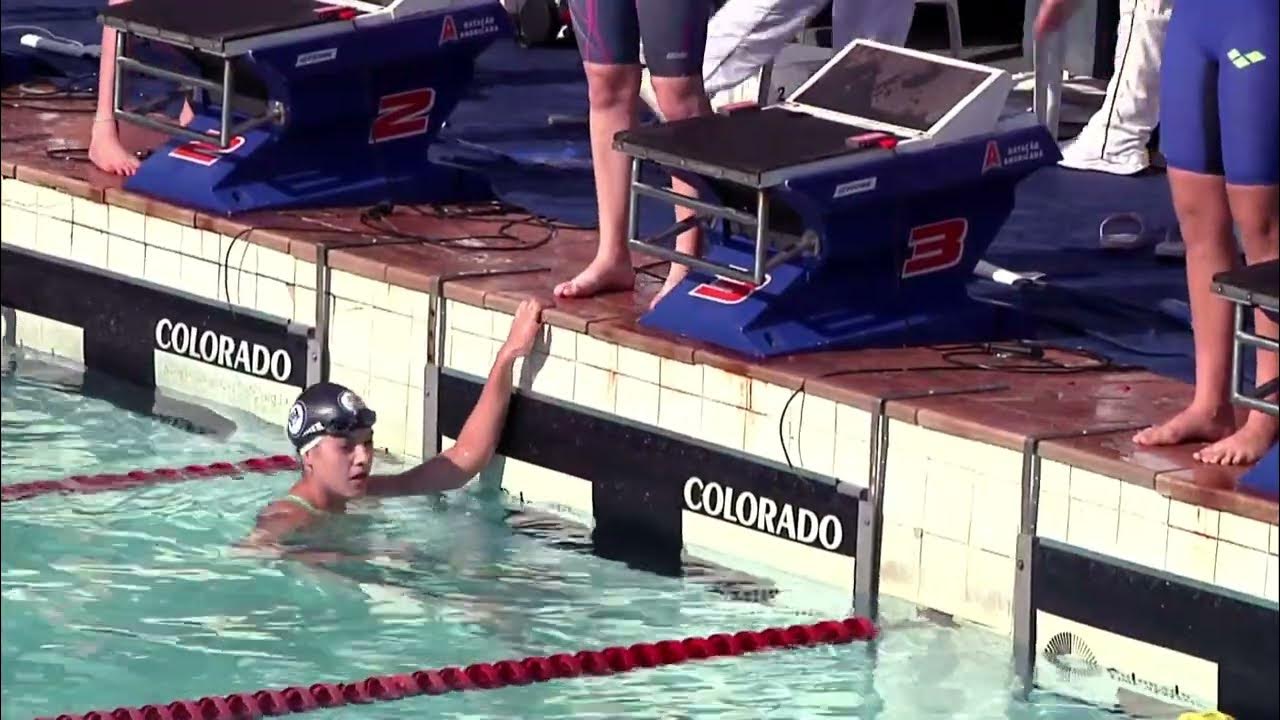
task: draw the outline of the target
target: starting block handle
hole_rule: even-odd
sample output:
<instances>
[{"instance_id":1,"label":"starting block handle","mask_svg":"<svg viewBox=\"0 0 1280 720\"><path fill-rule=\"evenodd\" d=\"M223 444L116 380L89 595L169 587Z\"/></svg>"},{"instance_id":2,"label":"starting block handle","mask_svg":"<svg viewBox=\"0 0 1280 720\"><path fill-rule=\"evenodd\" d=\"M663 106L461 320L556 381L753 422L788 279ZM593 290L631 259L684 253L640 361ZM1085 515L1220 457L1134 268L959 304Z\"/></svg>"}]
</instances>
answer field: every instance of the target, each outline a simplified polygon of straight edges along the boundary
<instances>
[{"instance_id":1,"label":"starting block handle","mask_svg":"<svg viewBox=\"0 0 1280 720\"><path fill-rule=\"evenodd\" d=\"M1033 107L1038 120L1047 127L1055 141L1059 138L1060 113L1062 100L1063 70L1066 52L1065 35L1060 31L1051 33L1043 42L1036 41L1033 50Z\"/></svg>"}]
</instances>

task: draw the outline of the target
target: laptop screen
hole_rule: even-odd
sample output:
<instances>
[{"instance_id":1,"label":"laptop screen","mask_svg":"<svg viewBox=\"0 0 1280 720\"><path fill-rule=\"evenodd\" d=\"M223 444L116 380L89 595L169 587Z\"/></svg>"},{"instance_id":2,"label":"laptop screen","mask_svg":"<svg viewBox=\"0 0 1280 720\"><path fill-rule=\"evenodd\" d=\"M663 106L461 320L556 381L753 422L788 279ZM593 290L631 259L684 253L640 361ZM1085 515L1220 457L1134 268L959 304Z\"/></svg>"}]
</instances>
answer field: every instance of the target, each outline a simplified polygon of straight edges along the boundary
<instances>
[{"instance_id":1,"label":"laptop screen","mask_svg":"<svg viewBox=\"0 0 1280 720\"><path fill-rule=\"evenodd\" d=\"M987 72L948 64L886 49L858 44L791 100L801 104L925 132L991 75Z\"/></svg>"}]
</instances>

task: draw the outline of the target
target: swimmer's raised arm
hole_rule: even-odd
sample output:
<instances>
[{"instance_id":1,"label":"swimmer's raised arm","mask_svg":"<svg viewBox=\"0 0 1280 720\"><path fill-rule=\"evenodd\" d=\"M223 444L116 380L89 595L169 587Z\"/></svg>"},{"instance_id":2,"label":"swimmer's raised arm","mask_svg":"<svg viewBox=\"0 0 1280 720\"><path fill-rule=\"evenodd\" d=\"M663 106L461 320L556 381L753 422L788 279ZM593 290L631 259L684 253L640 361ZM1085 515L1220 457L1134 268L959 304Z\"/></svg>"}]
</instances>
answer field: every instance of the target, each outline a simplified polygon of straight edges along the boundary
<instances>
[{"instance_id":1,"label":"swimmer's raised arm","mask_svg":"<svg viewBox=\"0 0 1280 720\"><path fill-rule=\"evenodd\" d=\"M517 309L509 335L498 353L480 397L452 446L428 461L402 473L371 478L369 485L369 494L382 496L423 494L451 490L462 487L485 468L494 455L504 425L513 383L514 364L518 358L526 356L531 350L540 330L542 304L535 300L526 300Z\"/></svg>"}]
</instances>

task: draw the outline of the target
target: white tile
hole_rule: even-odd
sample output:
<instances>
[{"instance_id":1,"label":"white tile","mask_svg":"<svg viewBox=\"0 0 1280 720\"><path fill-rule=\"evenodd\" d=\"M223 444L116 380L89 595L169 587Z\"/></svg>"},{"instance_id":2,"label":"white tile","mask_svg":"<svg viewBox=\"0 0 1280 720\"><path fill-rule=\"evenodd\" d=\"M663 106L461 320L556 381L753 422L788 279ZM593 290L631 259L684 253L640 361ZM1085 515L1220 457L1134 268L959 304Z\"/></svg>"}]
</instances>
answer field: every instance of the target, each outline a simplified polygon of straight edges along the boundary
<instances>
[{"instance_id":1,"label":"white tile","mask_svg":"<svg viewBox=\"0 0 1280 720\"><path fill-rule=\"evenodd\" d=\"M976 548L1010 558L1015 554L1021 511L1021 491L1020 484L1011 479L980 475L975 475L971 527L969 532L970 544Z\"/></svg>"},{"instance_id":2,"label":"white tile","mask_svg":"<svg viewBox=\"0 0 1280 720\"><path fill-rule=\"evenodd\" d=\"M216 300L221 296L222 289L220 268L217 264L199 259L183 256L182 261L182 287L187 291L205 298Z\"/></svg>"},{"instance_id":3,"label":"white tile","mask_svg":"<svg viewBox=\"0 0 1280 720\"><path fill-rule=\"evenodd\" d=\"M280 319L288 319L294 312L295 304L291 286L281 281L265 276L258 276L255 281L254 302L257 310ZM346 342L344 338L334 337L331 341Z\"/></svg>"},{"instance_id":4,"label":"white tile","mask_svg":"<svg viewBox=\"0 0 1280 720\"><path fill-rule=\"evenodd\" d=\"M926 480L924 527L927 533L964 543L968 543L974 490L974 476L972 471L934 463Z\"/></svg>"},{"instance_id":5,"label":"white tile","mask_svg":"<svg viewBox=\"0 0 1280 720\"><path fill-rule=\"evenodd\" d=\"M703 391L703 396L716 402L739 408L749 408L751 396L751 379L747 377L728 372L712 366L704 366Z\"/></svg>"},{"instance_id":6,"label":"white tile","mask_svg":"<svg viewBox=\"0 0 1280 720\"><path fill-rule=\"evenodd\" d=\"M133 210L114 205L108 205L108 213L109 231L112 235L141 243L145 242L146 216Z\"/></svg>"},{"instance_id":7,"label":"white tile","mask_svg":"<svg viewBox=\"0 0 1280 720\"><path fill-rule=\"evenodd\" d=\"M37 220L37 240L36 247L39 252L56 257L67 258L72 257L72 239L73 225L68 221L47 216L40 216Z\"/></svg>"},{"instance_id":8,"label":"white tile","mask_svg":"<svg viewBox=\"0 0 1280 720\"><path fill-rule=\"evenodd\" d=\"M1269 526L1263 522L1224 512L1220 514L1219 535L1220 539L1246 547L1265 552L1268 550Z\"/></svg>"},{"instance_id":9,"label":"white tile","mask_svg":"<svg viewBox=\"0 0 1280 720\"><path fill-rule=\"evenodd\" d=\"M7 204L0 214L0 236L5 244L20 247L34 249L38 246L38 217L34 212Z\"/></svg>"},{"instance_id":10,"label":"white tile","mask_svg":"<svg viewBox=\"0 0 1280 720\"><path fill-rule=\"evenodd\" d=\"M1280 564L1278 564L1276 556L1268 556L1266 571L1266 581L1263 596L1273 602L1280 602Z\"/></svg>"},{"instance_id":11,"label":"white tile","mask_svg":"<svg viewBox=\"0 0 1280 720\"><path fill-rule=\"evenodd\" d=\"M1265 591L1267 568L1270 559L1265 552L1219 540L1214 577L1215 582L1223 587L1261 597Z\"/></svg>"},{"instance_id":12,"label":"white tile","mask_svg":"<svg viewBox=\"0 0 1280 720\"><path fill-rule=\"evenodd\" d=\"M106 236L103 232L77 224L72 226L72 253L71 258L76 261L93 267L104 268L107 264L107 243ZM9 241L9 237L6 233L5 242ZM12 212L6 209L5 214Z\"/></svg>"},{"instance_id":13,"label":"white tile","mask_svg":"<svg viewBox=\"0 0 1280 720\"><path fill-rule=\"evenodd\" d=\"M1110 555L1115 555L1118 536L1118 510L1093 504L1073 497L1070 501L1067 534L1067 541L1082 548Z\"/></svg>"},{"instance_id":14,"label":"white tile","mask_svg":"<svg viewBox=\"0 0 1280 720\"><path fill-rule=\"evenodd\" d=\"M1218 537L1220 515L1219 511L1201 507L1171 499L1170 503L1169 526L1211 537Z\"/></svg>"},{"instance_id":15,"label":"white tile","mask_svg":"<svg viewBox=\"0 0 1280 720\"><path fill-rule=\"evenodd\" d=\"M1002 633L1011 627L1013 611L1013 592L1015 565L1012 557L985 551L970 547L967 552L966 567L965 598L961 616Z\"/></svg>"},{"instance_id":16,"label":"white tile","mask_svg":"<svg viewBox=\"0 0 1280 720\"><path fill-rule=\"evenodd\" d=\"M295 322L308 326L314 327L317 321L316 294L315 290L294 286L293 291L293 310L290 319ZM414 347L411 336L410 347Z\"/></svg>"},{"instance_id":17,"label":"white tile","mask_svg":"<svg viewBox=\"0 0 1280 720\"><path fill-rule=\"evenodd\" d=\"M657 385L660 383L661 373L661 357L623 346L618 346L617 357L618 371L623 375Z\"/></svg>"},{"instance_id":18,"label":"white tile","mask_svg":"<svg viewBox=\"0 0 1280 720\"><path fill-rule=\"evenodd\" d=\"M377 377L371 377L369 381L369 389L364 398L369 405L377 410L378 420L375 435L375 446L397 455L404 455L410 393L409 388L403 384Z\"/></svg>"},{"instance_id":19,"label":"white tile","mask_svg":"<svg viewBox=\"0 0 1280 720\"><path fill-rule=\"evenodd\" d=\"M744 449L746 417L748 413L744 409L703 398L701 402L701 439L714 444L740 451Z\"/></svg>"},{"instance_id":20,"label":"white tile","mask_svg":"<svg viewBox=\"0 0 1280 720\"><path fill-rule=\"evenodd\" d=\"M1163 524L1167 524L1169 511L1169 499L1154 490L1131 483L1123 482L1121 488L1120 509L1122 513L1134 515Z\"/></svg>"},{"instance_id":21,"label":"white tile","mask_svg":"<svg viewBox=\"0 0 1280 720\"><path fill-rule=\"evenodd\" d=\"M449 333L450 346L449 350L448 367L482 378L488 378L496 352L496 343L489 338L454 330ZM519 386L528 389L532 384L532 376L523 376L516 379ZM526 367L530 364L525 362Z\"/></svg>"},{"instance_id":22,"label":"white tile","mask_svg":"<svg viewBox=\"0 0 1280 720\"><path fill-rule=\"evenodd\" d=\"M1067 541L1067 534L1070 504L1071 500L1065 492L1046 492L1043 483L1037 509L1037 536L1044 537L1063 542Z\"/></svg>"},{"instance_id":23,"label":"white tile","mask_svg":"<svg viewBox=\"0 0 1280 720\"><path fill-rule=\"evenodd\" d=\"M617 374L611 371L581 364L575 368L574 392L573 401L580 405L607 413L614 413L617 402Z\"/></svg>"},{"instance_id":24,"label":"white tile","mask_svg":"<svg viewBox=\"0 0 1280 720\"><path fill-rule=\"evenodd\" d=\"M619 375L616 380L618 402L615 410L620 417L657 427L659 416L659 386L655 383L646 382L627 375Z\"/></svg>"},{"instance_id":25,"label":"white tile","mask_svg":"<svg viewBox=\"0 0 1280 720\"><path fill-rule=\"evenodd\" d=\"M884 515L910 527L921 528L925 526L924 516L926 500L927 482L931 461L927 458L910 452L906 446L896 446L891 442L885 470ZM869 448L863 447L863 452L867 454L864 466L870 465Z\"/></svg>"},{"instance_id":26,"label":"white tile","mask_svg":"<svg viewBox=\"0 0 1280 720\"><path fill-rule=\"evenodd\" d=\"M576 358L579 364L586 365L606 370L618 370L618 346L612 343L595 338L584 333L576 335L577 346L576 351Z\"/></svg>"},{"instance_id":27,"label":"white tile","mask_svg":"<svg viewBox=\"0 0 1280 720\"><path fill-rule=\"evenodd\" d=\"M663 387L660 392L658 425L668 431L691 437L697 437L701 429L701 421L702 399L698 396Z\"/></svg>"},{"instance_id":28,"label":"white tile","mask_svg":"<svg viewBox=\"0 0 1280 720\"><path fill-rule=\"evenodd\" d=\"M414 348L407 342L411 334L411 317L375 308L372 312L371 339L374 345L371 360L371 373L374 377L398 383L405 383L408 372L410 354Z\"/></svg>"},{"instance_id":29,"label":"white tile","mask_svg":"<svg viewBox=\"0 0 1280 720\"><path fill-rule=\"evenodd\" d=\"M183 244L183 234L184 226L158 217L148 216L145 219L145 237L147 245L175 252L181 252Z\"/></svg>"},{"instance_id":30,"label":"white tile","mask_svg":"<svg viewBox=\"0 0 1280 720\"><path fill-rule=\"evenodd\" d=\"M181 285L181 267L183 258L180 254L157 247L147 247L145 253L145 279L165 286L174 287Z\"/></svg>"},{"instance_id":31,"label":"white tile","mask_svg":"<svg viewBox=\"0 0 1280 720\"><path fill-rule=\"evenodd\" d=\"M572 361L576 360L577 339L578 333L564 328L544 324L545 352L552 356ZM504 340L509 329L506 329L500 337ZM497 328L495 327L494 337L498 337ZM495 318L499 314L495 313Z\"/></svg>"},{"instance_id":32,"label":"white tile","mask_svg":"<svg viewBox=\"0 0 1280 720\"><path fill-rule=\"evenodd\" d=\"M780 386L753 378L751 382L750 399L750 411L766 415L775 415L781 412L789 399L796 393L791 389ZM798 396L791 404L792 410L799 401Z\"/></svg>"},{"instance_id":33,"label":"white tile","mask_svg":"<svg viewBox=\"0 0 1280 720\"><path fill-rule=\"evenodd\" d=\"M1165 565L1169 529L1164 522L1150 519L1144 516L1122 512L1119 516L1117 555L1123 559L1157 569L1163 569Z\"/></svg>"},{"instance_id":34,"label":"white tile","mask_svg":"<svg viewBox=\"0 0 1280 720\"><path fill-rule=\"evenodd\" d=\"M574 361L535 352L526 359L522 372L526 376L532 371L532 384L528 387L535 393L551 398L567 401L573 401L576 366ZM492 341L495 355L498 341ZM521 387L525 387L523 377ZM489 365L493 364L490 358Z\"/></svg>"},{"instance_id":35,"label":"white tile","mask_svg":"<svg viewBox=\"0 0 1280 720\"><path fill-rule=\"evenodd\" d=\"M1040 463L1040 485L1042 494L1060 494L1070 498L1070 486L1071 466L1055 461L1042 459Z\"/></svg>"},{"instance_id":36,"label":"white tile","mask_svg":"<svg viewBox=\"0 0 1280 720\"><path fill-rule=\"evenodd\" d=\"M113 271L132 277L139 277L144 274L145 266L145 245L141 242L128 239L122 236L108 236L107 268Z\"/></svg>"},{"instance_id":37,"label":"white tile","mask_svg":"<svg viewBox=\"0 0 1280 720\"><path fill-rule=\"evenodd\" d=\"M788 438L785 453L779 435L779 423L777 417L748 412L745 418L745 436L744 447L747 452L759 457L781 463L787 463L788 455L793 465L798 455L798 449L794 440Z\"/></svg>"},{"instance_id":38,"label":"white tile","mask_svg":"<svg viewBox=\"0 0 1280 720\"><path fill-rule=\"evenodd\" d=\"M43 216L60 220L69 223L73 221L74 197L58 190L47 187L37 187L37 200L39 213Z\"/></svg>"},{"instance_id":39,"label":"white tile","mask_svg":"<svg viewBox=\"0 0 1280 720\"><path fill-rule=\"evenodd\" d=\"M1212 582L1215 574L1217 542L1212 538L1175 528L1169 528L1168 547L1166 558L1166 570L1205 582Z\"/></svg>"},{"instance_id":40,"label":"white tile","mask_svg":"<svg viewBox=\"0 0 1280 720\"><path fill-rule=\"evenodd\" d=\"M283 283L291 285L296 282L296 268L297 260L290 254L265 246L257 246L257 271L259 275L277 280ZM386 283L359 278L367 283L368 291L368 296L353 298L377 307L382 307L386 305ZM334 275L339 273L335 270Z\"/></svg>"},{"instance_id":41,"label":"white tile","mask_svg":"<svg viewBox=\"0 0 1280 720\"><path fill-rule=\"evenodd\" d=\"M1094 505L1113 510L1118 510L1120 506L1121 481L1093 472L1079 468L1073 467L1071 471L1071 497Z\"/></svg>"},{"instance_id":42,"label":"white tile","mask_svg":"<svg viewBox=\"0 0 1280 720\"><path fill-rule=\"evenodd\" d=\"M82 198L73 198L73 222L77 225L104 232L109 230L109 213L107 204L97 202Z\"/></svg>"},{"instance_id":43,"label":"white tile","mask_svg":"<svg viewBox=\"0 0 1280 720\"><path fill-rule=\"evenodd\" d=\"M885 594L912 602L918 599L920 584L921 558L923 532L919 528L886 520L883 528L880 579L880 591Z\"/></svg>"},{"instance_id":44,"label":"white tile","mask_svg":"<svg viewBox=\"0 0 1280 720\"><path fill-rule=\"evenodd\" d=\"M926 607L947 613L959 613L963 607L967 593L967 576L968 550L964 544L925 532L922 538L919 603Z\"/></svg>"},{"instance_id":45,"label":"white tile","mask_svg":"<svg viewBox=\"0 0 1280 720\"><path fill-rule=\"evenodd\" d=\"M1280 526L1270 525L1269 528L1269 535L1268 550L1270 554L1276 555L1280 549Z\"/></svg>"},{"instance_id":46,"label":"white tile","mask_svg":"<svg viewBox=\"0 0 1280 720\"><path fill-rule=\"evenodd\" d=\"M692 395L702 396L703 391L703 377L704 367L700 365L681 362L670 358L662 358L660 363L661 369L660 384L663 388L668 388Z\"/></svg>"}]
</instances>

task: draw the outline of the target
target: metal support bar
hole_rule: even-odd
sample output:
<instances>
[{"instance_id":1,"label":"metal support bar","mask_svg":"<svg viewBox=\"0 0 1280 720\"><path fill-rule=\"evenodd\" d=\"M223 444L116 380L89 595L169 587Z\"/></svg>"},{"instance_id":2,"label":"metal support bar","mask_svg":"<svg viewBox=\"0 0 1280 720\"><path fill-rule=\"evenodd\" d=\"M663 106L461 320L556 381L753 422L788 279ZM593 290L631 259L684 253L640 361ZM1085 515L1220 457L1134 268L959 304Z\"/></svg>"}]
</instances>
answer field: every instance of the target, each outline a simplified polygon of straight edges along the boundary
<instances>
[{"instance_id":1,"label":"metal support bar","mask_svg":"<svg viewBox=\"0 0 1280 720\"><path fill-rule=\"evenodd\" d=\"M329 334L331 316L329 299L331 274L328 262L328 247L322 243L316 245L316 277L315 281L316 289L316 329L315 336L320 352L319 375L319 381L323 382L328 380L330 367Z\"/></svg>"},{"instance_id":2,"label":"metal support bar","mask_svg":"<svg viewBox=\"0 0 1280 720\"><path fill-rule=\"evenodd\" d=\"M878 398L871 412L869 448L868 492L859 505L855 558L854 613L874 619L878 617L880 568L883 531L883 501L886 481L889 432L889 419L885 412L887 404L892 401L993 392L1008 389L1007 385L991 384L961 388L900 393Z\"/></svg>"},{"instance_id":3,"label":"metal support bar","mask_svg":"<svg viewBox=\"0 0 1280 720\"><path fill-rule=\"evenodd\" d=\"M1033 604L1033 576L1032 559L1038 532L1038 509L1041 479L1041 458L1039 448L1042 441L1094 436L1143 429L1149 422L1095 427L1068 432L1031 435L1024 440L1021 479L1021 491L1022 497L1019 530L1016 546L1013 609L1013 637L1015 670L1024 694L1030 692L1034 681L1035 616Z\"/></svg>"},{"instance_id":4,"label":"metal support bar","mask_svg":"<svg viewBox=\"0 0 1280 720\"><path fill-rule=\"evenodd\" d=\"M1059 137L1060 114L1062 101L1063 70L1066 49L1065 36L1062 32L1054 32L1049 35L1043 43L1037 40L1033 48L1033 108L1039 121L1048 128L1055 140Z\"/></svg>"},{"instance_id":5,"label":"metal support bar","mask_svg":"<svg viewBox=\"0 0 1280 720\"><path fill-rule=\"evenodd\" d=\"M142 75L175 82L217 94L221 97L221 119L217 142L220 149L228 149L235 136L262 125L277 121L281 118L282 112L280 108L270 105L260 114L252 116L238 124L233 124L234 112L234 70L231 58L223 58L223 79L220 83L150 65L125 55L125 33L117 31L117 46L116 71L113 111L116 116L142 126L172 135L208 144L212 139L209 135L192 130L174 122L153 118L145 115L151 108L147 106L132 110L126 110L123 105L123 75L127 70Z\"/></svg>"},{"instance_id":6,"label":"metal support bar","mask_svg":"<svg viewBox=\"0 0 1280 720\"><path fill-rule=\"evenodd\" d=\"M752 227L758 219L746 213L723 206L713 204L696 198L692 198L670 190L653 186L633 179L632 187L634 193L654 199L667 201L674 205L691 209L706 215L733 221Z\"/></svg>"},{"instance_id":7,"label":"metal support bar","mask_svg":"<svg viewBox=\"0 0 1280 720\"><path fill-rule=\"evenodd\" d=\"M1259 352L1267 351L1275 353L1280 352L1280 342L1245 330L1245 320L1248 309L1244 303L1236 302L1234 310L1234 341L1232 349L1232 401L1237 404L1273 415L1280 415L1280 403L1266 400L1267 397L1276 391L1277 383L1273 380L1256 388L1251 392L1244 389L1243 365L1244 361L1243 347L1253 347Z\"/></svg>"}]
</instances>

